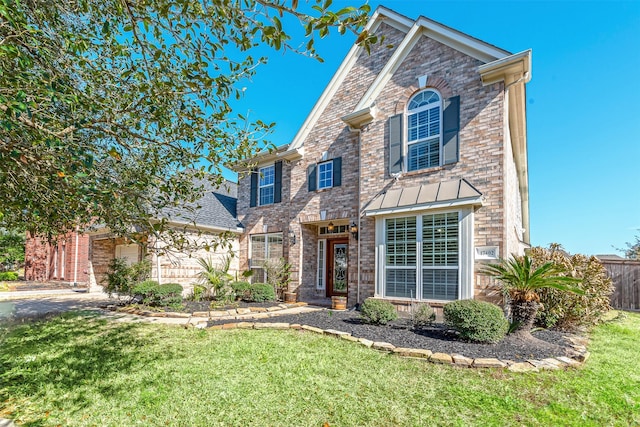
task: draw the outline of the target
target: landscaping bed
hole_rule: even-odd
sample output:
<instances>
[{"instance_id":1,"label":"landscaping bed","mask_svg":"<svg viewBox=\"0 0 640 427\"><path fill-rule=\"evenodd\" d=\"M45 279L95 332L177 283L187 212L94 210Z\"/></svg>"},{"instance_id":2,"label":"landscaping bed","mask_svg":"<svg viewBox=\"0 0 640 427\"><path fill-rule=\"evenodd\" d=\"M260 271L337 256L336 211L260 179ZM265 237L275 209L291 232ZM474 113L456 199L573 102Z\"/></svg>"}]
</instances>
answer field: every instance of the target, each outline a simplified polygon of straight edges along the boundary
<instances>
[{"instance_id":1,"label":"landscaping bed","mask_svg":"<svg viewBox=\"0 0 640 427\"><path fill-rule=\"evenodd\" d=\"M133 304L133 306L137 306L141 309L162 312L170 312L189 313L213 311L222 311L240 308L266 308L276 306L281 303L270 301L272 302L251 302L239 301L222 306L211 306L212 301L192 301L184 300L179 306L163 307L152 307L142 304ZM132 305L123 301L115 305L123 306ZM113 305L113 301L108 304L104 304L104 309L108 305Z\"/></svg>"},{"instance_id":2,"label":"landscaping bed","mask_svg":"<svg viewBox=\"0 0 640 427\"><path fill-rule=\"evenodd\" d=\"M482 344L463 341L458 338L456 332L439 323L415 331L409 319L401 318L386 325L373 325L363 322L358 311L346 311L342 312L326 310L312 312L289 315L280 315L265 319L251 319L250 322L279 322L312 326L325 330L331 329L348 333L357 338L363 338L377 342L387 342L397 347L427 349L435 353L459 354L471 358L495 358L503 360L521 361L571 355L571 342L567 339L573 335L553 330L540 330L532 333L539 341L524 341L508 335L500 342L495 344ZM229 321L209 321L210 326L226 323Z\"/></svg>"}]
</instances>

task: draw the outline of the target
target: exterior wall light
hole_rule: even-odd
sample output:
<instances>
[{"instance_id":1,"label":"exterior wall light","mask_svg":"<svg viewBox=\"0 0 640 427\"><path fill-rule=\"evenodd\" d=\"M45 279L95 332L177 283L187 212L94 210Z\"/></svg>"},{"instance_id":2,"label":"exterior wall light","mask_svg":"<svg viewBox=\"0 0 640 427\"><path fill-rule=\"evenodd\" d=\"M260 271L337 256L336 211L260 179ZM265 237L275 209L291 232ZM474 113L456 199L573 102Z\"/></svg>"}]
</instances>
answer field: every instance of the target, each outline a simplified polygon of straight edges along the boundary
<instances>
[{"instance_id":1,"label":"exterior wall light","mask_svg":"<svg viewBox=\"0 0 640 427\"><path fill-rule=\"evenodd\" d=\"M334 224L331 222L330 222L327 227L327 231L331 233L332 232L334 231Z\"/></svg>"},{"instance_id":2,"label":"exterior wall light","mask_svg":"<svg viewBox=\"0 0 640 427\"><path fill-rule=\"evenodd\" d=\"M352 222L349 229L350 232L354 238L354 239L358 240L358 227L356 223L354 222Z\"/></svg>"},{"instance_id":3,"label":"exterior wall light","mask_svg":"<svg viewBox=\"0 0 640 427\"><path fill-rule=\"evenodd\" d=\"M296 244L296 236L293 230L293 229L290 228L288 232L289 240L290 245L292 246Z\"/></svg>"}]
</instances>

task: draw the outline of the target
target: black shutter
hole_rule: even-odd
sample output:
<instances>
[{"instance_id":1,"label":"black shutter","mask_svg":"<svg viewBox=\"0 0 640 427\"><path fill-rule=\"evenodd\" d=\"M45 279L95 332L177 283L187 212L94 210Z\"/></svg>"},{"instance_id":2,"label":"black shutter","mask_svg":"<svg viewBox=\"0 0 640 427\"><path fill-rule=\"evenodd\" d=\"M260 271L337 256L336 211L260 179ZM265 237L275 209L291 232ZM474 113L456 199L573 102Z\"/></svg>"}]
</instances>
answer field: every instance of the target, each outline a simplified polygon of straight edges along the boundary
<instances>
[{"instance_id":1,"label":"black shutter","mask_svg":"<svg viewBox=\"0 0 640 427\"><path fill-rule=\"evenodd\" d=\"M274 183L274 203L280 203L282 200L282 161L276 161L274 167L274 172L275 176Z\"/></svg>"},{"instance_id":2,"label":"black shutter","mask_svg":"<svg viewBox=\"0 0 640 427\"><path fill-rule=\"evenodd\" d=\"M443 164L449 164L457 162L459 158L459 141L460 119L460 96L456 96L445 100L444 104L443 117Z\"/></svg>"},{"instance_id":3,"label":"black shutter","mask_svg":"<svg viewBox=\"0 0 640 427\"><path fill-rule=\"evenodd\" d=\"M342 174L341 172L342 168L342 161L341 157L338 157L333 159L333 187L337 187L341 186Z\"/></svg>"},{"instance_id":4,"label":"black shutter","mask_svg":"<svg viewBox=\"0 0 640 427\"><path fill-rule=\"evenodd\" d=\"M402 172L402 142L403 138L402 131L403 114L399 114L389 118L388 127L389 125L389 145L388 149L389 153L389 174Z\"/></svg>"},{"instance_id":5,"label":"black shutter","mask_svg":"<svg viewBox=\"0 0 640 427\"><path fill-rule=\"evenodd\" d=\"M257 206L257 202L258 182L258 173L259 173L257 169L253 169L251 172L250 183L251 181L250 188L250 207L254 207Z\"/></svg>"},{"instance_id":6,"label":"black shutter","mask_svg":"<svg viewBox=\"0 0 640 427\"><path fill-rule=\"evenodd\" d=\"M310 165L309 164L307 171L308 187L308 191L315 191L316 189L316 169L317 165L315 163Z\"/></svg>"}]
</instances>

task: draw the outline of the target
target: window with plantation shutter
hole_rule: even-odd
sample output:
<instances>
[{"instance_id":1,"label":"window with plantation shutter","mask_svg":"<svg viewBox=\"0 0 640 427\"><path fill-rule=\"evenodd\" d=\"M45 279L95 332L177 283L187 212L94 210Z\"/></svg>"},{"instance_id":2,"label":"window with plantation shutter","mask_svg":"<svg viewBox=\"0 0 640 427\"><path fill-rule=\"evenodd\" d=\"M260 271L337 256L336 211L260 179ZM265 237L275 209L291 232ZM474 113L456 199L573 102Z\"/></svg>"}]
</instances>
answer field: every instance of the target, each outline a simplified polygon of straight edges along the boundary
<instances>
[{"instance_id":1,"label":"window with plantation shutter","mask_svg":"<svg viewBox=\"0 0 640 427\"><path fill-rule=\"evenodd\" d=\"M377 288L377 294L387 298L403 298L410 299L448 301L460 298L459 286L460 256L460 212L453 212L415 215L389 218L384 219L384 233L383 286Z\"/></svg>"}]
</instances>

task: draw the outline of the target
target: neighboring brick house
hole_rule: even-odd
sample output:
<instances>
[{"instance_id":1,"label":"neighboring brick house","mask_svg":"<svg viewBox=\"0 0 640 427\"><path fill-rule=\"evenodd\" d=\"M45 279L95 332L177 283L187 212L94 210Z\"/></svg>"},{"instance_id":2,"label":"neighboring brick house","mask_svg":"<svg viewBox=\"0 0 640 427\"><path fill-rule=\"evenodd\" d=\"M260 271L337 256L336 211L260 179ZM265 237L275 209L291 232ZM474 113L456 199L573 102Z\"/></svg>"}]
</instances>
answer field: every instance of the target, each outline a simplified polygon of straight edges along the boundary
<instances>
[{"instance_id":1,"label":"neighboring brick house","mask_svg":"<svg viewBox=\"0 0 640 427\"><path fill-rule=\"evenodd\" d=\"M59 282L75 286L87 286L89 281L88 268L89 237L85 234L71 232L57 238L55 242L49 242L45 239L35 237L28 233L25 245L25 280L43 282Z\"/></svg>"},{"instance_id":2,"label":"neighboring brick house","mask_svg":"<svg viewBox=\"0 0 640 427\"><path fill-rule=\"evenodd\" d=\"M403 309L416 299L438 305L450 300L473 298L497 301L501 298L489 279L479 274L481 260L522 253L529 244L529 225L525 85L530 79L531 51L513 54L426 18L410 19L380 6L373 15L366 29L386 38L383 44L371 47L371 54L354 45L291 143L251 159L256 168L239 172L238 217L246 231L240 238L240 269L255 269L254 281L264 280L263 260L283 256L293 267L292 287L303 301L322 302L334 295L347 295L350 307L369 297L387 298Z\"/></svg>"},{"instance_id":3,"label":"neighboring brick house","mask_svg":"<svg viewBox=\"0 0 640 427\"><path fill-rule=\"evenodd\" d=\"M162 283L178 283L183 285L185 296L191 289L193 284L197 281L196 276L201 269L198 263L198 258L210 258L221 265L225 256L232 256L230 272L233 276L238 270L238 235L244 231L237 219L236 208L237 184L226 180L219 188L213 188L206 181L197 184L209 187L203 196L192 207L200 206L193 210L182 207L164 209L162 216L168 221L167 225L181 231L181 235L193 243L197 242L200 248L195 250L163 250L169 238L161 236L158 240L151 236L147 237L142 245L126 241L122 238L115 238L108 229L101 229L90 232L90 255L89 270L91 287L96 288L101 284L108 270L109 262L116 257L126 258L130 263L141 261L145 255L151 262L152 267L151 278Z\"/></svg>"},{"instance_id":4,"label":"neighboring brick house","mask_svg":"<svg viewBox=\"0 0 640 427\"><path fill-rule=\"evenodd\" d=\"M27 237L25 261L25 275L27 280L75 282L98 291L108 269L109 262L114 258L125 258L130 263L138 262L146 256L152 263L152 278L163 283L181 283L185 288L185 294L196 280L195 276L201 269L197 262L198 257L209 258L221 263L224 256L233 254L230 272L235 273L238 269L238 236L243 230L237 219L236 208L237 184L227 181L218 189L208 188L203 197L195 203L201 209L166 208L161 215L168 221L168 226L182 231L187 239L209 245L209 250L201 249L189 251L168 250L160 256L152 254L164 251L151 250L167 245L162 239L144 238L142 246L115 236L107 228L87 229L86 234L72 233L58 238L56 246L49 245L38 238ZM221 237L228 237L225 242L221 244ZM198 184L208 185L205 181ZM76 255L76 241L78 250Z\"/></svg>"}]
</instances>

